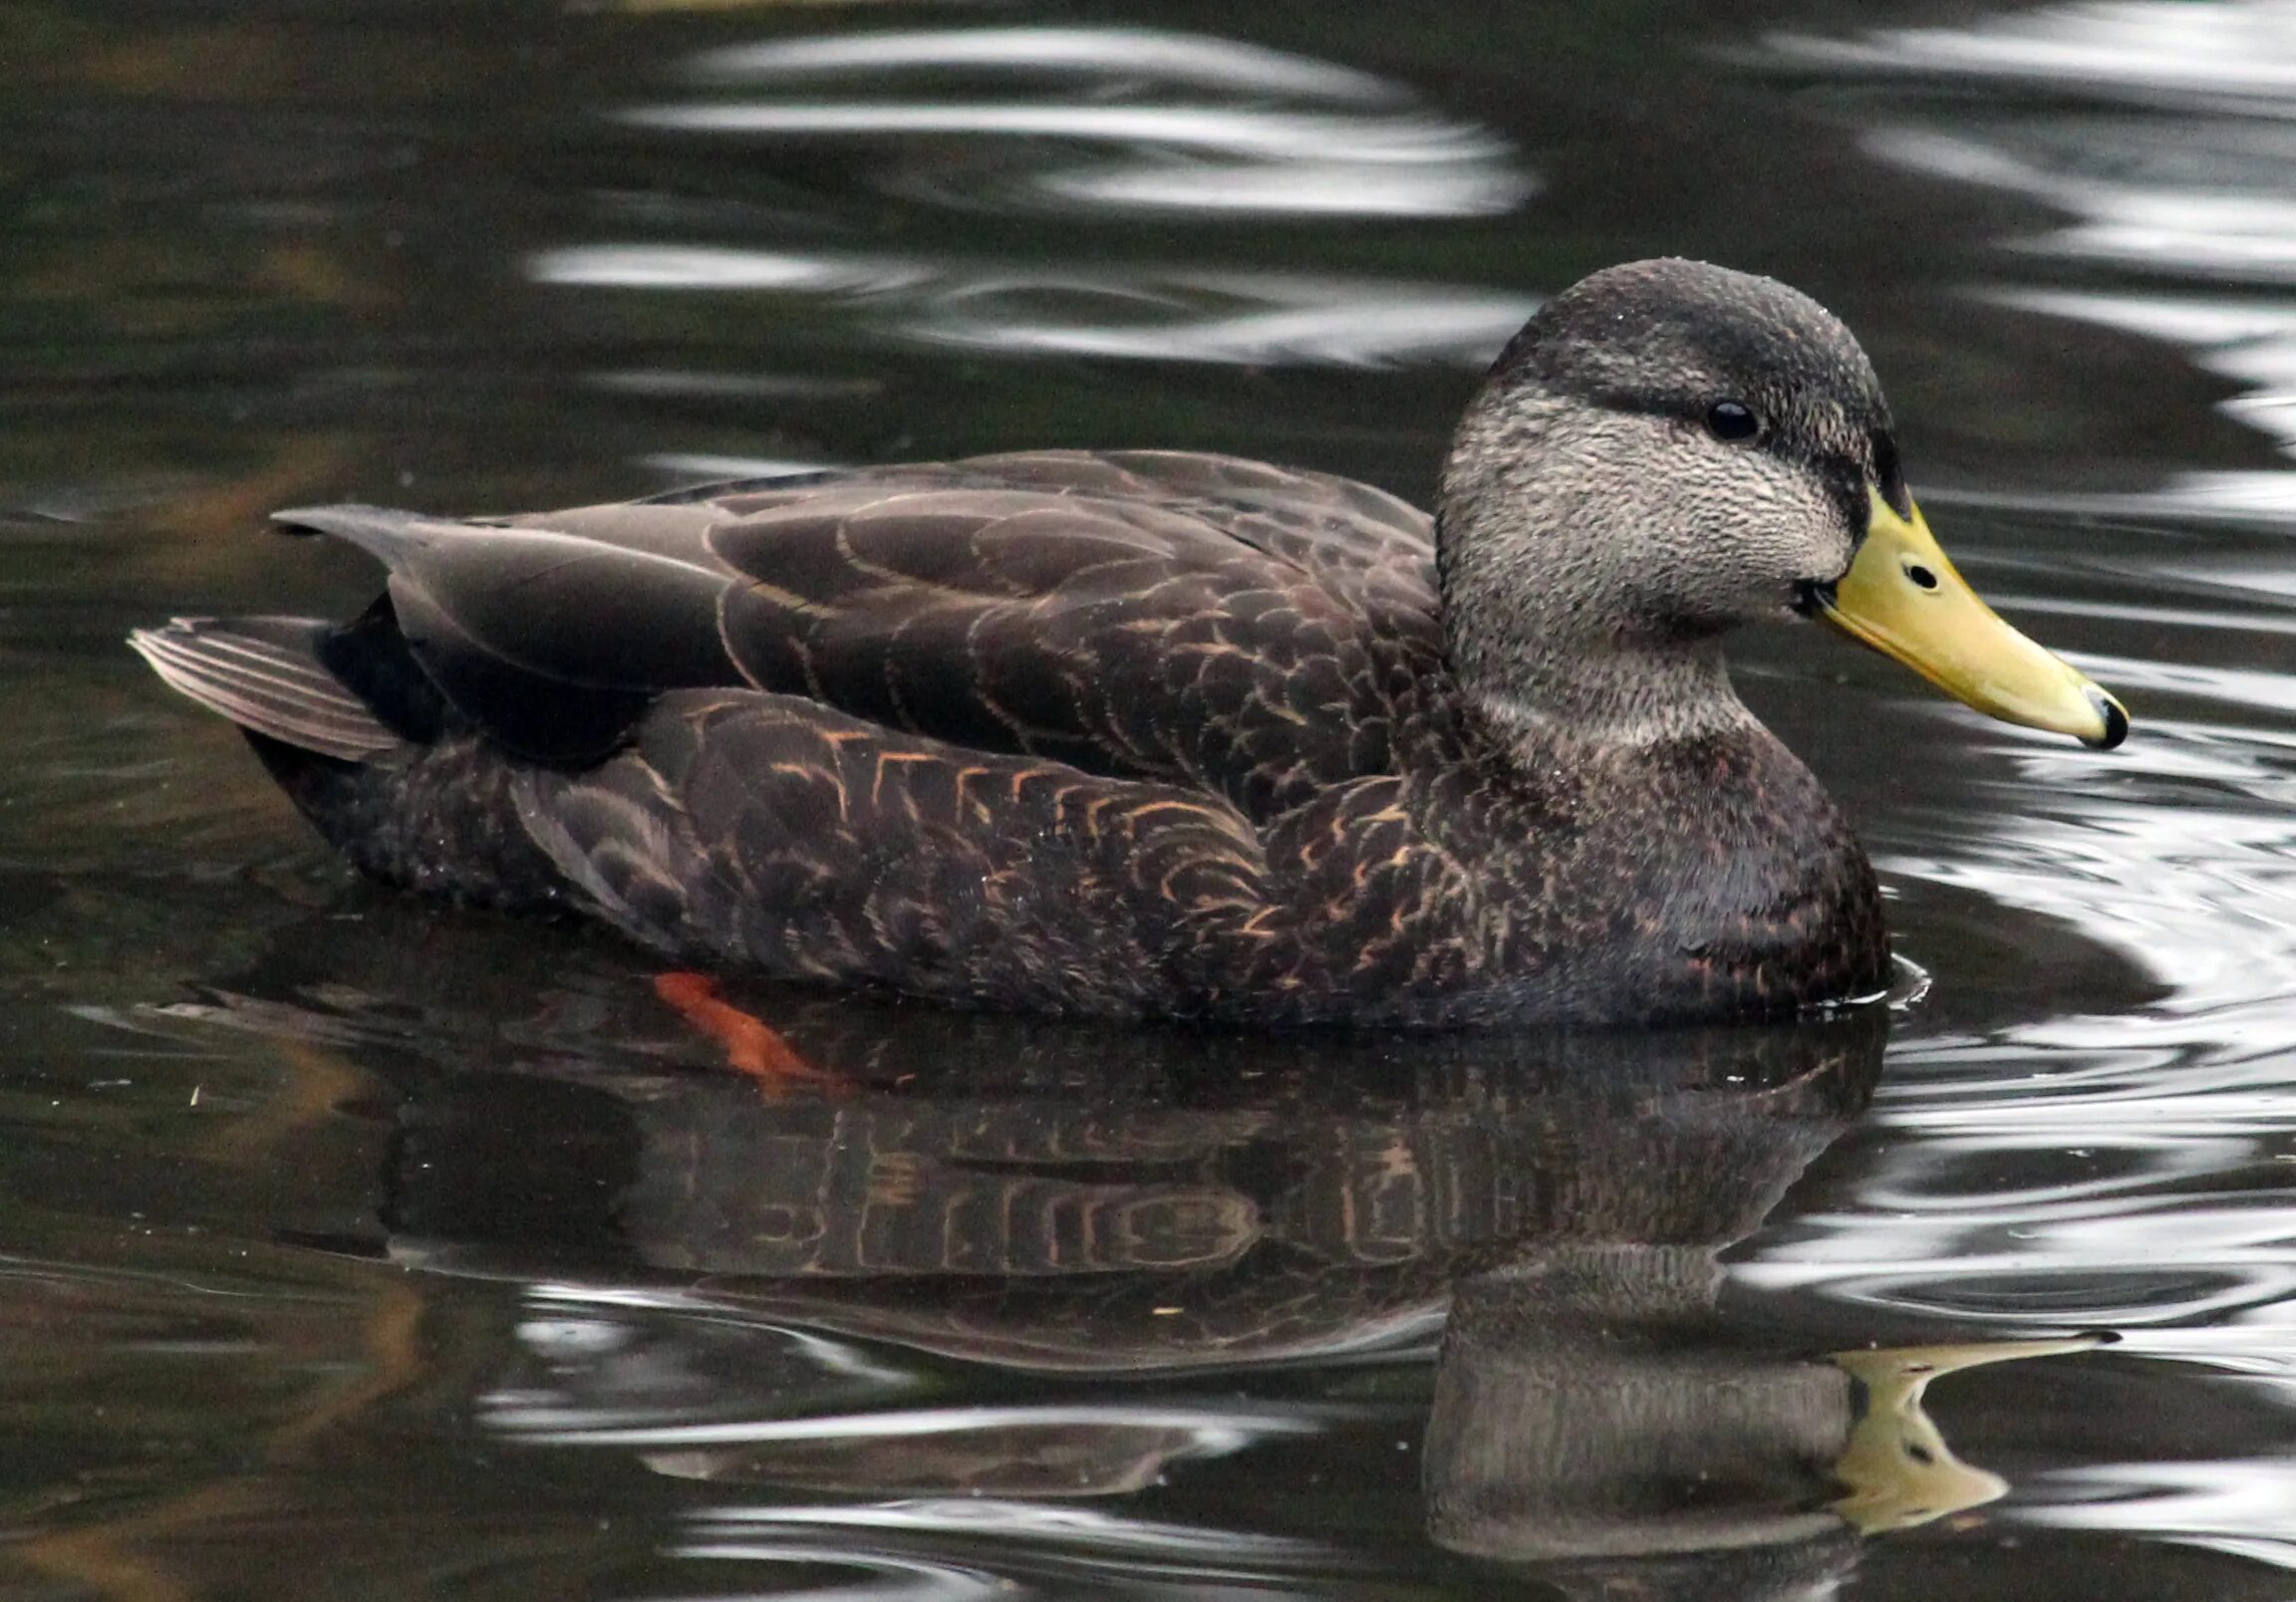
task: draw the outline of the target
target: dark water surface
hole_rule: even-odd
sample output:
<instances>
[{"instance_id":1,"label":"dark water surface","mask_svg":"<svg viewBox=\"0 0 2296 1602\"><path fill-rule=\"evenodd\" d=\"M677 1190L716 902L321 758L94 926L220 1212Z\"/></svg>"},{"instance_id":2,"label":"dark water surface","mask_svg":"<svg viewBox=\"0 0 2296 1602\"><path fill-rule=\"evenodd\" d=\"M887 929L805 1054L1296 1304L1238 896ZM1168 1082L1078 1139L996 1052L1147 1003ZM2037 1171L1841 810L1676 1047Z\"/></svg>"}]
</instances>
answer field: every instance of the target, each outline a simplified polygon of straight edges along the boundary
<instances>
[{"instance_id":1,"label":"dark water surface","mask_svg":"<svg viewBox=\"0 0 2296 1602\"><path fill-rule=\"evenodd\" d=\"M2296 1593L2296 7L2282 0L2055 4L1349 5L181 3L13 0L0 25L0 1588L22 1598L1160 1595L2284 1599ZM1890 383L1914 483L1973 580L2131 702L2138 736L2111 756L1976 720L1880 662L1787 631L1747 644L1741 680L1860 820L1929 993L1885 1016L1655 1039L1264 1043L1066 1030L757 991L744 996L854 1092L763 1098L650 995L644 959L602 936L442 915L355 884L294 821L228 729L169 696L120 647L124 630L180 611L339 611L365 598L359 559L257 534L263 508L338 497L460 510L562 504L738 471L1046 444L1211 446L1352 472L1421 498L1475 370L1541 295L1607 261L1672 250L1778 273L1841 310Z\"/></svg>"}]
</instances>

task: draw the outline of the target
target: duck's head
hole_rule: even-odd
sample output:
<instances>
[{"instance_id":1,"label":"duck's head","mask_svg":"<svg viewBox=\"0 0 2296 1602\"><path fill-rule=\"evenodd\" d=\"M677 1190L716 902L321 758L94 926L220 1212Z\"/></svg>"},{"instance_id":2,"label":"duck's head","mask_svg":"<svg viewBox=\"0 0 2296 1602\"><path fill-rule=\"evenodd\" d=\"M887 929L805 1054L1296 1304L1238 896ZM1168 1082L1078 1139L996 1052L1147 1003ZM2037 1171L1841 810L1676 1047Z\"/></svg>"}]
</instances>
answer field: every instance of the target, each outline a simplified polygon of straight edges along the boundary
<instances>
[{"instance_id":1,"label":"duck's head","mask_svg":"<svg viewBox=\"0 0 2296 1602\"><path fill-rule=\"evenodd\" d=\"M1438 544L1450 652L1467 686L1500 713L1665 733L1741 712L1721 673L1717 637L1743 622L1816 616L1903 663L1954 696L1990 714L2111 748L2128 732L2124 708L2091 680L2001 621L1963 582L1930 535L1901 475L1889 410L1868 360L1844 325L1810 298L1778 282L1686 260L1651 260L1600 271L1552 299L1505 349L1464 418L1441 486Z\"/></svg>"}]
</instances>

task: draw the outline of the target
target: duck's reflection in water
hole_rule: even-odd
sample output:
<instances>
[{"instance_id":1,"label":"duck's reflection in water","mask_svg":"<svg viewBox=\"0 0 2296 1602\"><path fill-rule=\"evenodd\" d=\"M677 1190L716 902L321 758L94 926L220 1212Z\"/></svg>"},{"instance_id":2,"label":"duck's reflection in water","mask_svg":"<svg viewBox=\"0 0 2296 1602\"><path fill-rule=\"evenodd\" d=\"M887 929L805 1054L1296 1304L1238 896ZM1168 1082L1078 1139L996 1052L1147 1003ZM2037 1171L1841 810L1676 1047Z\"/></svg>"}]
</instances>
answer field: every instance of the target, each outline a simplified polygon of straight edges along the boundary
<instances>
[{"instance_id":1,"label":"duck's reflection in water","mask_svg":"<svg viewBox=\"0 0 2296 1602\"><path fill-rule=\"evenodd\" d=\"M1862 1534L1922 1521L1998 1496L2002 1482L1956 1461L1919 1410L1926 1379L1963 1364L2065 1349L2065 1342L1831 1357L1771 1344L1716 1310L1720 1250L1751 1232L1867 1102L1888 1026L1880 1008L1775 1028L1506 1039L1313 1037L1275 1042L1181 1033L1090 1033L1024 1022L811 1001L777 1005L776 1024L845 1094L772 1097L729 1075L532 1072L423 1075L402 1111L387 1207L395 1254L430 1269L546 1281L564 1316L529 1324L530 1369L490 1396L488 1422L524 1440L628 1449L660 1472L804 1496L901 1498L864 1516L848 1502L714 1512L720 1552L823 1531L916 1556L953 1530L1020 1536L1062 1506L1061 1540L1089 1547L1228 1542L1222 1573L1312 1563L1320 1541L1142 1522L1116 1502L1192 1459L1334 1440L1369 1420L1416 1424L1419 1406L1368 1402L1334 1377L1440 1336L1422 1463L1427 1530L1440 1547L1593 1595L1631 1579L1638 1595L1800 1596L1850 1565ZM604 1338L580 1316L621 1299L702 1310L644 1338ZM1119 1543L1076 1498L1103 1498Z\"/></svg>"}]
</instances>

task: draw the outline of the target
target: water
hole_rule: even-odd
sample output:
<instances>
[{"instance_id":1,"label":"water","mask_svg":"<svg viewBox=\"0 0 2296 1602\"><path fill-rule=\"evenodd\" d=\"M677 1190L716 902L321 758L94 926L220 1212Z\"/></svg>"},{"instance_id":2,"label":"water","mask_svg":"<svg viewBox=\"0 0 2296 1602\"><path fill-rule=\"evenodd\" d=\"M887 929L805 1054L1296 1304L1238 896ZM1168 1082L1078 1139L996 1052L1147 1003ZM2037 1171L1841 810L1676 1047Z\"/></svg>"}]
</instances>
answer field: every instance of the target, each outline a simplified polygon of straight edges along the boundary
<instances>
[{"instance_id":1,"label":"water","mask_svg":"<svg viewBox=\"0 0 2296 1602\"><path fill-rule=\"evenodd\" d=\"M43 1597L976 1595L2286 1597L2296 1488L2296 909L2287 820L2295 794L2296 9L2278 0L1858 6L1265 8L857 5L213 7L20 0L2 19L0 395L0 1592ZM1219 447L1355 473L1421 498L1477 366L1541 295L1605 262L1669 250L1801 283L1850 319L1889 383L1915 487L1972 580L2131 702L2138 734L2111 756L1978 721L1881 664L1803 633L1747 642L1741 680L1859 819L1928 991L1884 1017L1637 1040L1293 1044L1064 1030L751 989L742 995L856 1090L761 1099L649 995L643 961L604 936L441 915L354 884L296 825L229 731L162 692L118 642L170 611L337 611L364 597L358 558L260 537L262 509L321 497L505 508L650 492L701 475L1057 443Z\"/></svg>"}]
</instances>

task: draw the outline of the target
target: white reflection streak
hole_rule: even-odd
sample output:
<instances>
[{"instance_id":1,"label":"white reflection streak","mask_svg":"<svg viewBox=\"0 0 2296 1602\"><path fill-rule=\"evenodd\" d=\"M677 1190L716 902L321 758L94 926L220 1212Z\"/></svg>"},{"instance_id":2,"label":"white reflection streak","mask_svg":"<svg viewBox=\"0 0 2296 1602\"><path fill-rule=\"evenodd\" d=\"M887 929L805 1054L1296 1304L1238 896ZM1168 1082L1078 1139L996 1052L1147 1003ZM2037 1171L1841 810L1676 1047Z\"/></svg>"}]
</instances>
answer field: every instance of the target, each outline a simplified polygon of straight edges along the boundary
<instances>
[{"instance_id":1,"label":"white reflection streak","mask_svg":"<svg viewBox=\"0 0 2296 1602\"><path fill-rule=\"evenodd\" d=\"M1048 192L1065 197L1125 206L1171 208L1221 212L1361 215L1500 215L1534 194L1537 185L1523 175L1459 163L1455 166L1426 163L1386 167L1345 160L1323 162L1298 159L1274 169L1222 167L1208 171L1200 164L1176 160L1041 174L1037 182Z\"/></svg>"},{"instance_id":2,"label":"white reflection streak","mask_svg":"<svg viewBox=\"0 0 2296 1602\"><path fill-rule=\"evenodd\" d=\"M1229 109L1213 106L1070 107L1057 105L753 103L747 104L635 108L614 114L620 122L692 132L789 135L914 134L993 134L1155 145L1267 160L1344 159L1370 163L1443 163L1505 156L1510 146L1490 133L1426 116L1369 118Z\"/></svg>"},{"instance_id":3,"label":"white reflection streak","mask_svg":"<svg viewBox=\"0 0 2296 1602\"><path fill-rule=\"evenodd\" d=\"M1882 1230L1865 1216L1843 1225L1862 1238L1864 1256L1751 1263L1732 1270L1735 1281L1772 1291L1818 1288L1832 1301L1944 1316L1964 1325L2029 1330L2038 1325L2107 1327L2119 1332L2242 1315L2259 1304L2284 1300L2296 1292L2296 1274L2286 1266L2285 1253L2263 1255L2249 1262L2209 1260L2197 1265L2132 1264L2124 1251L2090 1262L2032 1253L1955 1252L1945 1247L1959 1236L1956 1230Z\"/></svg>"},{"instance_id":4,"label":"white reflection streak","mask_svg":"<svg viewBox=\"0 0 2296 1602\"><path fill-rule=\"evenodd\" d=\"M2028 1491L2044 1493L2066 1486L2085 1498L2078 1501L2022 1504L2003 1510L2004 1519L2040 1527L2121 1532L2183 1543L2286 1569L2296 1569L2296 1534L2291 1534L2291 1509L2296 1507L2296 1464L2234 1459L2199 1463L2161 1463L2057 1471L2032 1479Z\"/></svg>"},{"instance_id":5,"label":"white reflection streak","mask_svg":"<svg viewBox=\"0 0 2296 1602\"><path fill-rule=\"evenodd\" d=\"M2155 1131L2156 1120L2148 1120L2149 1135L2118 1133L2107 1139L2088 1139L2079 1149L2127 1160L2129 1171L2095 1179L1977 1191L1955 1171L1974 1159L2003 1155L2058 1156L2069 1143L2054 1127L2022 1134L1966 1133L1950 1141L1926 1142L1904 1153L1884 1181L1860 1187L1861 1202L1881 1211L1903 1214L1917 1211L1934 1218L1968 1222L2022 1223L2051 1215L2070 1217L2126 1210L2131 1192L2183 1176L2197 1177L2220 1171L2247 1156L2248 1142L2219 1132L2213 1137ZM1997 1105L1973 1110L1972 1122L1990 1130L2000 1122ZM1950 1119L1908 1118L1929 1135L1955 1129ZM2027 1103L2037 1122L2044 1108Z\"/></svg>"},{"instance_id":6,"label":"white reflection streak","mask_svg":"<svg viewBox=\"0 0 2296 1602\"><path fill-rule=\"evenodd\" d=\"M670 1556L687 1559L751 1560L876 1570L911 1580L910 1584L891 1583L886 1579L848 1586L810 1586L801 1591L777 1591L775 1595L803 1597L808 1602L896 1602L909 1598L939 1602L961 1602L972 1597L1014 1597L1017 1588L1004 1577L986 1569L877 1551L856 1551L845 1545L775 1545L764 1548L744 1543L706 1540L676 1543L667 1550Z\"/></svg>"},{"instance_id":7,"label":"white reflection streak","mask_svg":"<svg viewBox=\"0 0 2296 1602\"><path fill-rule=\"evenodd\" d=\"M752 81L830 73L878 74L900 70L960 68L1049 70L1101 76L1143 77L1265 95L1286 95L1335 102L1380 103L1399 99L1398 88L1375 76L1309 58L1226 40L1143 29L983 28L942 31L892 32L792 40L731 47L704 54L691 64L695 76L709 80Z\"/></svg>"},{"instance_id":8,"label":"white reflection streak","mask_svg":"<svg viewBox=\"0 0 2296 1602\"><path fill-rule=\"evenodd\" d=\"M917 286L933 279L930 269L879 257L806 256L729 247L635 244L599 244L540 252L528 260L529 277L544 284L608 286L629 289L700 291L777 291L818 294L860 294Z\"/></svg>"},{"instance_id":9,"label":"white reflection streak","mask_svg":"<svg viewBox=\"0 0 2296 1602\"><path fill-rule=\"evenodd\" d=\"M2140 492L2077 493L1935 488L1924 497L1924 504L1948 504L2043 513L2056 516L2139 517L2150 519L2288 523L2296 520L2296 474L2271 469L2190 471L2179 473L2157 488ZM2058 599L2021 598L2019 604L2031 609L2071 611L2085 604ZM2215 626L2243 626L2243 620L2230 618ZM2191 627L2213 626L2193 620ZM2131 621L2143 621L2132 612Z\"/></svg>"},{"instance_id":10,"label":"white reflection streak","mask_svg":"<svg viewBox=\"0 0 2296 1602\"><path fill-rule=\"evenodd\" d=\"M1183 272L1160 278L919 264L890 258L809 256L720 247L673 247L631 243L576 246L540 253L527 263L530 277L546 284L670 291L790 293L887 302L883 318L890 331L913 340L999 351L1220 364L1357 365L1432 359L1479 367L1527 319L1538 303L1529 297L1454 287L1265 274ZM1031 301L1049 295L1067 310L1057 319L1032 310Z\"/></svg>"},{"instance_id":11,"label":"white reflection streak","mask_svg":"<svg viewBox=\"0 0 2296 1602\"><path fill-rule=\"evenodd\" d=\"M2296 4L2288 0L2249 0L2243 4L2198 5L2160 0L2126 0L2122 3L2059 6L1996 20L1979 30L1917 29L1879 30L1851 41L1781 34L1770 41L1775 53L1801 64L1866 72L1928 74L1967 79L2029 81L2054 90L2074 85L2212 99L2252 96L2270 100L2296 94Z\"/></svg>"},{"instance_id":12,"label":"white reflection streak","mask_svg":"<svg viewBox=\"0 0 2296 1602\"><path fill-rule=\"evenodd\" d=\"M642 464L683 483L693 484L720 480L726 481L771 478L818 471L838 464L824 461L693 452L656 452L640 458Z\"/></svg>"},{"instance_id":13,"label":"white reflection streak","mask_svg":"<svg viewBox=\"0 0 2296 1602\"><path fill-rule=\"evenodd\" d=\"M2041 247L2063 255L2183 271L2206 270L2218 276L2282 281L2296 272L2296 204L2237 195L2191 195L2171 197L2140 193L2116 197L2106 217L2041 241Z\"/></svg>"},{"instance_id":14,"label":"white reflection streak","mask_svg":"<svg viewBox=\"0 0 2296 1602\"><path fill-rule=\"evenodd\" d=\"M942 343L1009 352L1050 352L1104 357L1265 366L1288 362L1359 366L1417 358L1438 357L1479 366L1527 319L1537 303L1518 297L1389 290L1364 291L1353 297L1325 297L1326 304L1218 317L1182 319L1138 328L1030 321L1020 316L938 316L911 325L917 336Z\"/></svg>"},{"instance_id":15,"label":"white reflection streak","mask_svg":"<svg viewBox=\"0 0 2296 1602\"><path fill-rule=\"evenodd\" d=\"M1006 28L888 33L772 42L710 53L691 65L698 82L767 87L848 79L876 88L905 69L971 73L986 78L982 93L932 100L821 97L666 104L631 108L609 114L634 126L765 137L918 137L1054 141L1114 146L1123 154L1102 164L1058 169L1036 152L1021 166L1022 182L1047 198L1104 208L1379 216L1474 216L1510 212L1538 190L1508 141L1489 129L1412 109L1416 98L1404 87L1353 69L1212 37L1136 29Z\"/></svg>"},{"instance_id":16,"label":"white reflection streak","mask_svg":"<svg viewBox=\"0 0 2296 1602\"><path fill-rule=\"evenodd\" d=\"M577 1421L587 1416L585 1410L510 1406L490 1411L489 1424L552 1444L655 1448L754 1445L817 1440L855 1441L918 1438L995 1430L1094 1427L1185 1432L1194 1436L1194 1453L1216 1455L1240 1450L1257 1438L1273 1435L1312 1435L1322 1430L1330 1409L1280 1412L1078 1405L1010 1408L965 1407L781 1419L757 1419L632 1427L583 1428Z\"/></svg>"},{"instance_id":17,"label":"white reflection streak","mask_svg":"<svg viewBox=\"0 0 2296 1602\"><path fill-rule=\"evenodd\" d=\"M2232 279L2281 280L2296 272L2296 201L2230 187L2221 171L2169 172L2148 184L2064 170L2065 153L2044 144L2037 153L2053 162L2018 155L1982 137L1906 127L1887 127L1871 132L1865 141L1872 153L1895 164L2022 194L2087 218L2083 223L2027 241L2018 249ZM2239 173L2276 175L2286 170L2294 146L2236 169ZM2081 152L2095 165L2111 168L2131 164L2136 154L2109 145ZM2281 132L2273 142L2289 146L2290 134ZM2097 144L2094 136L2075 147Z\"/></svg>"},{"instance_id":18,"label":"white reflection streak","mask_svg":"<svg viewBox=\"0 0 2296 1602\"><path fill-rule=\"evenodd\" d=\"M2052 291L2003 291L1995 292L1993 299L2029 310L2122 329L2189 348L2197 365L2249 387L2251 393L2226 403L2228 413L2276 437L2285 449L2296 451L2296 311L2241 302L2152 295L2107 295ZM2291 214L2290 260L2296 263L2296 211Z\"/></svg>"},{"instance_id":19,"label":"white reflection streak","mask_svg":"<svg viewBox=\"0 0 2296 1602\"><path fill-rule=\"evenodd\" d=\"M1333 1548L1306 1539L1125 1517L1091 1509L990 1497L919 1498L858 1505L732 1506L710 1509L698 1515L730 1528L745 1526L838 1527L901 1532L990 1533L1044 1543L1080 1543L1101 1551L1202 1558L1307 1561L1325 1557Z\"/></svg>"}]
</instances>

